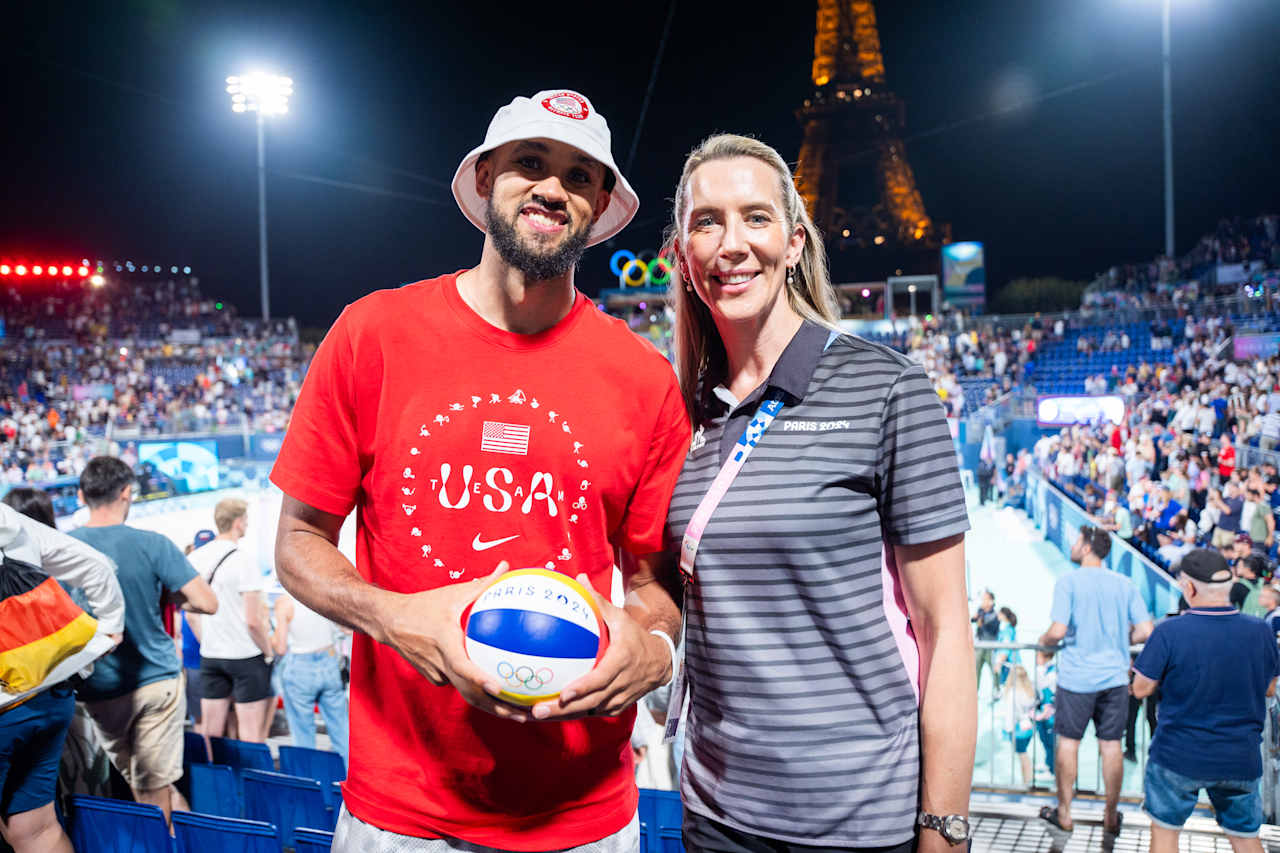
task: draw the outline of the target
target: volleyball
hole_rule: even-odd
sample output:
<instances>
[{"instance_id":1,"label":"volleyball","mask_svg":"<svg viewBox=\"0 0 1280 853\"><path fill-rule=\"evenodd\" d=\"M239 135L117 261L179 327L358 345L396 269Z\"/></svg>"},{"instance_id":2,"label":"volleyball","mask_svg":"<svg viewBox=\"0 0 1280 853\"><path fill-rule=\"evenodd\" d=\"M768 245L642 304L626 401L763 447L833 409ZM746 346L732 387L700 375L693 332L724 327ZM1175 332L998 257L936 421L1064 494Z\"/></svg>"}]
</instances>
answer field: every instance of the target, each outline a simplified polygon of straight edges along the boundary
<instances>
[{"instance_id":1,"label":"volleyball","mask_svg":"<svg viewBox=\"0 0 1280 853\"><path fill-rule=\"evenodd\" d=\"M465 650L470 659L499 682L503 701L526 706L557 697L563 688L592 669L608 646L607 629L591 592L574 579L554 571L528 567L503 574L481 593L465 615Z\"/></svg>"}]
</instances>

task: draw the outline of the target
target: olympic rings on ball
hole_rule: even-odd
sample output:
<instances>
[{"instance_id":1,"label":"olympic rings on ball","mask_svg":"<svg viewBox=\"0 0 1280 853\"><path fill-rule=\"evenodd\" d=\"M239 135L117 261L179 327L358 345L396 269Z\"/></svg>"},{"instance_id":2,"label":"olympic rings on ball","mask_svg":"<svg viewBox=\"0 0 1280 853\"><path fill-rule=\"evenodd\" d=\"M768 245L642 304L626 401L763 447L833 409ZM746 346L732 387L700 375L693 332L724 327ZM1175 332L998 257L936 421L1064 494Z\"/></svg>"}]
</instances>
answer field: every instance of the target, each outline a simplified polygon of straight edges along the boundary
<instances>
[{"instance_id":1,"label":"olympic rings on ball","mask_svg":"<svg viewBox=\"0 0 1280 853\"><path fill-rule=\"evenodd\" d=\"M618 277L620 287L664 286L670 283L674 267L674 259L670 250L665 250L661 253L646 251L637 254L625 249L620 249L614 253L610 260L610 271Z\"/></svg>"},{"instance_id":2,"label":"olympic rings on ball","mask_svg":"<svg viewBox=\"0 0 1280 853\"><path fill-rule=\"evenodd\" d=\"M550 668L542 667L535 671L531 666L523 665L516 667L506 661L502 661L497 664L497 673L509 686L521 686L531 690L537 690L554 680L554 673Z\"/></svg>"}]
</instances>

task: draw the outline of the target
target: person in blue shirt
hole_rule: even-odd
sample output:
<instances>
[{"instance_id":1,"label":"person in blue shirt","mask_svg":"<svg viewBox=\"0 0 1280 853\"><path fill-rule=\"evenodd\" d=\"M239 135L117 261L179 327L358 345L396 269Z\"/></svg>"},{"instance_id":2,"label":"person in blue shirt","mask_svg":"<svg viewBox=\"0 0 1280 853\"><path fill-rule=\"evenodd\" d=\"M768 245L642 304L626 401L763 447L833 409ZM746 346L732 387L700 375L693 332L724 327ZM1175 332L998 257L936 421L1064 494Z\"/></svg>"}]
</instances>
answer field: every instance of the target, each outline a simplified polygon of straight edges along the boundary
<instances>
[{"instance_id":1,"label":"person in blue shirt","mask_svg":"<svg viewBox=\"0 0 1280 853\"><path fill-rule=\"evenodd\" d=\"M92 675L76 691L101 736L105 750L130 787L137 801L161 807L167 820L172 809L188 808L173 784L182 777L183 731L186 704L181 665L174 646L161 621L161 603L166 592L185 608L208 614L217 611L217 599L212 589L193 569L176 545L163 535L126 526L136 477L122 460L101 455L88 461L80 480L80 495L90 512L87 525L69 534L111 558L126 602L124 637L117 649L97 661Z\"/></svg>"},{"instance_id":2,"label":"person in blue shirt","mask_svg":"<svg viewBox=\"0 0 1280 853\"><path fill-rule=\"evenodd\" d=\"M1228 834L1234 853L1263 850L1257 836L1263 817L1260 787L1262 768L1260 749L1266 698L1274 693L1280 661L1275 635L1262 620L1241 614L1229 601L1232 573L1224 558L1214 550L1196 549L1182 559L1178 584L1191 607L1157 626L1134 664L1133 696L1142 698L1160 687L1159 722L1149 752L1144 781L1144 809L1151 819L1151 852L1172 853L1178 850L1180 828L1194 810L1201 788L1207 791L1220 827Z\"/></svg>"},{"instance_id":3,"label":"person in blue shirt","mask_svg":"<svg viewBox=\"0 0 1280 853\"><path fill-rule=\"evenodd\" d=\"M1128 715L1129 644L1142 642L1152 631L1152 622L1138 592L1129 578L1103 567L1111 546L1110 534L1099 528L1083 525L1071 550L1071 558L1081 568L1058 579L1055 585L1050 616L1053 623L1037 644L1051 647L1063 642L1058 662L1055 719L1056 746L1055 775L1059 806L1043 806L1039 815L1057 829L1069 833L1073 828L1070 814L1080 742L1091 720L1099 743L1105 789L1104 832L1119 833L1122 818L1117 809L1124 770L1122 740Z\"/></svg>"}]
</instances>

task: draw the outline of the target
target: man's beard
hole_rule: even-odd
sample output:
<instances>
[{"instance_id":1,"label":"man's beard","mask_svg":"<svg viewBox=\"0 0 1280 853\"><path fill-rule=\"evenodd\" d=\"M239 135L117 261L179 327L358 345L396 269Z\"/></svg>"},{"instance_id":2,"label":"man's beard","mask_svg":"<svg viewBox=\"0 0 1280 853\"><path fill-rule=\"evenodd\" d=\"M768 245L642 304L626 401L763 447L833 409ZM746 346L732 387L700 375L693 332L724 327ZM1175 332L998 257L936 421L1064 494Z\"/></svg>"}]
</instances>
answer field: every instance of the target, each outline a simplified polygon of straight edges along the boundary
<instances>
[{"instance_id":1,"label":"man's beard","mask_svg":"<svg viewBox=\"0 0 1280 853\"><path fill-rule=\"evenodd\" d=\"M531 280L537 281L553 279L564 275L574 268L585 251L590 233L590 222L581 228L570 232L558 248L542 250L528 246L516 231L515 218L509 221L501 217L490 201L486 208L486 228L499 254L506 263L521 272Z\"/></svg>"}]
</instances>

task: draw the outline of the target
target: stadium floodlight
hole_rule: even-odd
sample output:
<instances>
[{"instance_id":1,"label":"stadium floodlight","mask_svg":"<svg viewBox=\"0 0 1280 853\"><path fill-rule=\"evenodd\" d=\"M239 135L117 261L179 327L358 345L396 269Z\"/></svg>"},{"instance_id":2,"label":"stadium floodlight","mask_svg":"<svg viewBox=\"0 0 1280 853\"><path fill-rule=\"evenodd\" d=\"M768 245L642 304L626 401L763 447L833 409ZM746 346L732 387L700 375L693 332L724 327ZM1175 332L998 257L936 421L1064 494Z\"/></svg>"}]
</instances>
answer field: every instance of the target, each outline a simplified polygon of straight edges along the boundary
<instances>
[{"instance_id":1,"label":"stadium floodlight","mask_svg":"<svg viewBox=\"0 0 1280 853\"><path fill-rule=\"evenodd\" d=\"M227 77L226 92L231 95L233 113L251 112L256 113L259 199L260 277L262 316L264 322L270 320L267 250L264 117L285 114L288 110L288 99L293 95L293 83L292 78L258 71L247 74Z\"/></svg>"}]
</instances>

